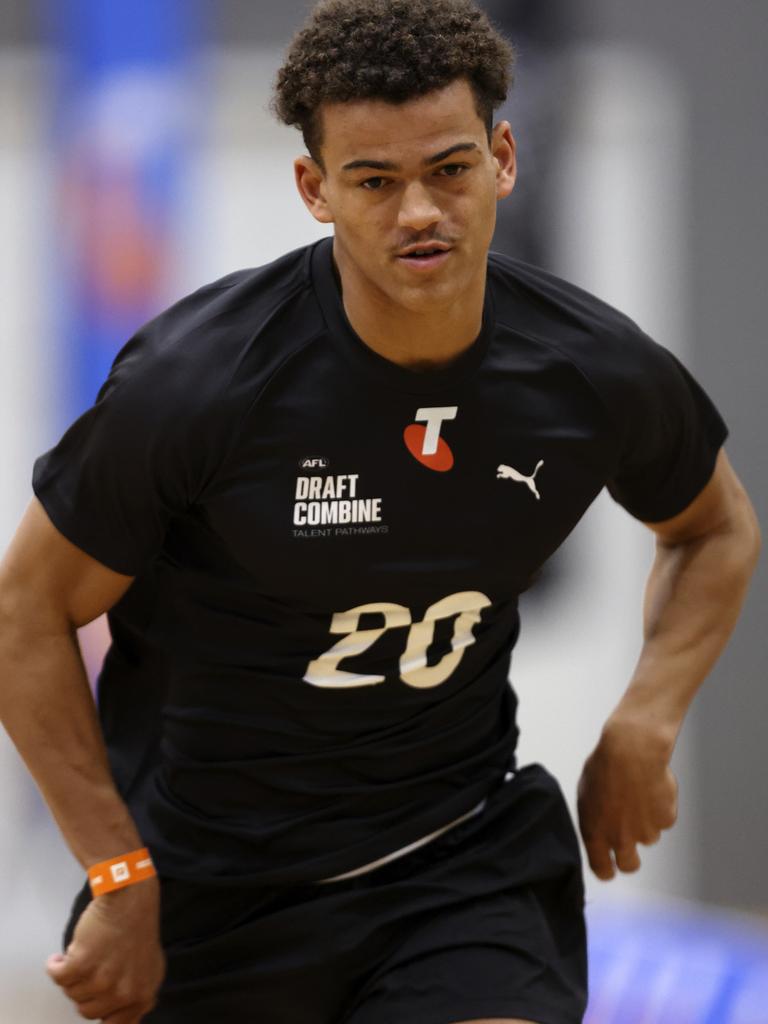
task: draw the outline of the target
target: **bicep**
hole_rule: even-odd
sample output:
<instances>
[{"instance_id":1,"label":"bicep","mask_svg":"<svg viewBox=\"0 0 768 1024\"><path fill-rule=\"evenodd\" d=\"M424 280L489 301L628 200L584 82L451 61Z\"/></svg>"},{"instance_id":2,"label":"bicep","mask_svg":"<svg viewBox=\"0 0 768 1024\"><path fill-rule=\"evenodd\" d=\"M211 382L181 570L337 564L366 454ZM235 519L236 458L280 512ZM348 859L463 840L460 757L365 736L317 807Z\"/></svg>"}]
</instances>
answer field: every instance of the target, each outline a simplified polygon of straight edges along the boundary
<instances>
[{"instance_id":1,"label":"bicep","mask_svg":"<svg viewBox=\"0 0 768 1024\"><path fill-rule=\"evenodd\" d=\"M112 607L131 585L133 578L110 569L70 542L52 523L40 501L34 497L27 508L0 566L0 594L7 614L19 615L43 628L53 625L81 627Z\"/></svg>"},{"instance_id":2,"label":"bicep","mask_svg":"<svg viewBox=\"0 0 768 1024\"><path fill-rule=\"evenodd\" d=\"M671 545L688 542L709 534L737 529L751 532L756 529L756 518L749 499L724 450L720 448L711 478L695 498L681 513L663 521L644 523L654 532L661 543Z\"/></svg>"}]
</instances>

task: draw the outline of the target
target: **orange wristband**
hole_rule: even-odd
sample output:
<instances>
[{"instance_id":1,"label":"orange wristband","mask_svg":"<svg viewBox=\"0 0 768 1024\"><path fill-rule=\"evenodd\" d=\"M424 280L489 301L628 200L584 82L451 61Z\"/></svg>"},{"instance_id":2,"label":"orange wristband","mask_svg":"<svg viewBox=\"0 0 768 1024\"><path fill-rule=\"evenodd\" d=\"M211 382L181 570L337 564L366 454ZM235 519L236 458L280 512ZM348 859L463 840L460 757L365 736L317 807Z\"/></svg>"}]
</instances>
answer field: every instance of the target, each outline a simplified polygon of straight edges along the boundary
<instances>
[{"instance_id":1,"label":"orange wristband","mask_svg":"<svg viewBox=\"0 0 768 1024\"><path fill-rule=\"evenodd\" d=\"M129 886L156 875L154 866L147 848L141 848L119 857L100 862L88 869L88 875L91 891L94 897Z\"/></svg>"}]
</instances>

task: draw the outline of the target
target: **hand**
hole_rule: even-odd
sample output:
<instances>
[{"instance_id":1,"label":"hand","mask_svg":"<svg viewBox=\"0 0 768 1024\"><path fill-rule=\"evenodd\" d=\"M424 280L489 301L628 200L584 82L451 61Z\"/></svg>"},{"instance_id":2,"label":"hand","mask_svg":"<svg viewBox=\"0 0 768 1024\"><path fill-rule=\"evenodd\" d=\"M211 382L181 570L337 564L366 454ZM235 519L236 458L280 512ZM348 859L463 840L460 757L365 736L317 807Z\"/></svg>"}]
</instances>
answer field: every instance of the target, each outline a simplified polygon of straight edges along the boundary
<instances>
[{"instance_id":1,"label":"hand","mask_svg":"<svg viewBox=\"0 0 768 1024\"><path fill-rule=\"evenodd\" d=\"M47 973L72 1001L83 1018L102 1021L106 1024L138 1024L155 1004L156 994L165 973L165 960L159 937L159 885L156 879L148 880L95 898L81 915L66 953L49 956L46 966Z\"/></svg>"},{"instance_id":2,"label":"hand","mask_svg":"<svg viewBox=\"0 0 768 1024\"><path fill-rule=\"evenodd\" d=\"M677 817L677 782L669 766L674 740L668 732L642 718L621 717L617 715L607 722L597 746L585 764L578 788L579 823L592 871L601 880L613 879L616 867L623 872L635 872L640 866L637 844L651 845L660 839L661 830L671 828Z\"/></svg>"}]
</instances>

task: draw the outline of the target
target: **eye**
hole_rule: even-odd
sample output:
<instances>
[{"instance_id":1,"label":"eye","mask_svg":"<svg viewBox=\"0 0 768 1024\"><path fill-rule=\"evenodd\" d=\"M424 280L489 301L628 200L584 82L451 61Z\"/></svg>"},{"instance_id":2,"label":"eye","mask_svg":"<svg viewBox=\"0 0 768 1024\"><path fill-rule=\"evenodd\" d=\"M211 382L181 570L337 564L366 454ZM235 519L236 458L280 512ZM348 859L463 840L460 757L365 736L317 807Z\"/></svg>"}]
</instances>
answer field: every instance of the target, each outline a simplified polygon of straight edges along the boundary
<instances>
[{"instance_id":1,"label":"eye","mask_svg":"<svg viewBox=\"0 0 768 1024\"><path fill-rule=\"evenodd\" d=\"M387 184L387 180L382 177L373 177L363 181L360 184L363 189L374 191L380 190Z\"/></svg>"},{"instance_id":2,"label":"eye","mask_svg":"<svg viewBox=\"0 0 768 1024\"><path fill-rule=\"evenodd\" d=\"M441 167L437 173L447 177L459 177L464 171L468 169L468 165L464 164L448 164Z\"/></svg>"}]
</instances>

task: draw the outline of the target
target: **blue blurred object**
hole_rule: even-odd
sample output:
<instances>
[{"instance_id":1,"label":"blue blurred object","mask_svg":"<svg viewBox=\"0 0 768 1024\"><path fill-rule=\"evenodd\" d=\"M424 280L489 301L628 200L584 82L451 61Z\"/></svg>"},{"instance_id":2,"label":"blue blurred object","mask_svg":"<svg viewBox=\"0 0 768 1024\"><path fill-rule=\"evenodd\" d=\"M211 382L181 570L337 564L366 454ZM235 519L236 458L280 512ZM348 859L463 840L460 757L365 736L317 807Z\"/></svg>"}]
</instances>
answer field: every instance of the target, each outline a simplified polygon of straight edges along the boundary
<instances>
[{"instance_id":1,"label":"blue blurred object","mask_svg":"<svg viewBox=\"0 0 768 1024\"><path fill-rule=\"evenodd\" d=\"M752 919L682 904L638 906L614 905L588 907L591 999L585 1024L768 1024L768 929Z\"/></svg>"},{"instance_id":2,"label":"blue blurred object","mask_svg":"<svg viewBox=\"0 0 768 1024\"><path fill-rule=\"evenodd\" d=\"M55 142L59 170L57 239L54 290L65 349L62 362L69 379L63 389L61 417L65 423L92 403L118 349L139 325L165 306L173 258L176 203L196 120L192 110L193 60L204 32L199 0L70 0L65 4L49 0L48 12L62 60L56 107Z\"/></svg>"}]
</instances>

